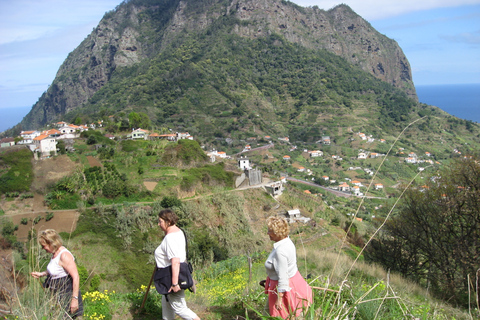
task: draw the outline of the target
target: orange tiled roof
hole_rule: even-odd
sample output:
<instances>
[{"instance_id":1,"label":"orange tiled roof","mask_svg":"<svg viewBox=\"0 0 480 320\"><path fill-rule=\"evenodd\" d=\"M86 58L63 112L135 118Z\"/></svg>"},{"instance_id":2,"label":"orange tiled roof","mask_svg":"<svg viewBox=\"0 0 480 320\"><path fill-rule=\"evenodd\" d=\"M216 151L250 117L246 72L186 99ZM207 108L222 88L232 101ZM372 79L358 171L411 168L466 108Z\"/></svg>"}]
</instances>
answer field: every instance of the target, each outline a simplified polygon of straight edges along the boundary
<instances>
[{"instance_id":1,"label":"orange tiled roof","mask_svg":"<svg viewBox=\"0 0 480 320\"><path fill-rule=\"evenodd\" d=\"M38 141L42 140L48 137L49 135L42 134L44 135L40 135L34 138L33 140Z\"/></svg>"}]
</instances>

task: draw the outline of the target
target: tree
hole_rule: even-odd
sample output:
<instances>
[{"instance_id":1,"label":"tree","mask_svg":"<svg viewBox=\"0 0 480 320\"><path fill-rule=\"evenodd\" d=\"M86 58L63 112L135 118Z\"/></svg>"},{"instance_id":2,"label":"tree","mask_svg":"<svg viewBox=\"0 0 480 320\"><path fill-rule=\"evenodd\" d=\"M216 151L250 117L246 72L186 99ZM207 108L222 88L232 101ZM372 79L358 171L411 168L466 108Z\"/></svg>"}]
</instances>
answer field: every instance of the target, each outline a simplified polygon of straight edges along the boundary
<instances>
[{"instance_id":1,"label":"tree","mask_svg":"<svg viewBox=\"0 0 480 320\"><path fill-rule=\"evenodd\" d=\"M57 148L60 154L65 154L66 152L66 146L64 141L63 139L61 140L57 140Z\"/></svg>"},{"instance_id":2,"label":"tree","mask_svg":"<svg viewBox=\"0 0 480 320\"><path fill-rule=\"evenodd\" d=\"M87 144L90 145L96 144L98 142L96 136L92 134L92 135L89 136L87 140Z\"/></svg>"},{"instance_id":3,"label":"tree","mask_svg":"<svg viewBox=\"0 0 480 320\"><path fill-rule=\"evenodd\" d=\"M141 112L137 113L135 112L131 112L128 117L129 119L129 123L131 128L148 128L151 126L151 122L147 114Z\"/></svg>"},{"instance_id":4,"label":"tree","mask_svg":"<svg viewBox=\"0 0 480 320\"><path fill-rule=\"evenodd\" d=\"M430 288L435 295L451 302L466 306L469 302L468 298L469 286L472 292L476 289L472 282L480 265L480 164L476 158L467 160L458 160L435 176L427 187L413 188L406 192L400 212L394 218L387 222L379 237L374 240L366 251L366 258L379 262L392 271L397 271L409 277ZM469 275L471 282L467 283Z\"/></svg>"},{"instance_id":5,"label":"tree","mask_svg":"<svg viewBox=\"0 0 480 320\"><path fill-rule=\"evenodd\" d=\"M161 200L160 205L164 208L181 207L182 205L182 204L181 200L174 196L166 196Z\"/></svg>"}]
</instances>

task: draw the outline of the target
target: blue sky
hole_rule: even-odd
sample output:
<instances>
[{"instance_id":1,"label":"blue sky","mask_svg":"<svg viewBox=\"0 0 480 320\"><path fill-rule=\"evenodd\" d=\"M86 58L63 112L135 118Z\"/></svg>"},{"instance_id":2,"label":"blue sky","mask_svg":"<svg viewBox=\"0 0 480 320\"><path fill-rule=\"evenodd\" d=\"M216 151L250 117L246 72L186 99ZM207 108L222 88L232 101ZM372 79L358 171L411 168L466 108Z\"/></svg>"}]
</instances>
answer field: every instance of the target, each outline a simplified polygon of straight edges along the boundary
<instances>
[{"instance_id":1,"label":"blue sky","mask_svg":"<svg viewBox=\"0 0 480 320\"><path fill-rule=\"evenodd\" d=\"M369 22L381 33L397 41L409 60L413 71L413 80L416 85L441 84L480 83L480 0L342 0L338 1L322 0L292 0L298 4L304 6L317 6L322 9L329 9L339 3L345 3ZM0 108L32 107L52 82L58 69L67 56L92 30L106 12L114 9L122 0L0 0Z\"/></svg>"}]
</instances>

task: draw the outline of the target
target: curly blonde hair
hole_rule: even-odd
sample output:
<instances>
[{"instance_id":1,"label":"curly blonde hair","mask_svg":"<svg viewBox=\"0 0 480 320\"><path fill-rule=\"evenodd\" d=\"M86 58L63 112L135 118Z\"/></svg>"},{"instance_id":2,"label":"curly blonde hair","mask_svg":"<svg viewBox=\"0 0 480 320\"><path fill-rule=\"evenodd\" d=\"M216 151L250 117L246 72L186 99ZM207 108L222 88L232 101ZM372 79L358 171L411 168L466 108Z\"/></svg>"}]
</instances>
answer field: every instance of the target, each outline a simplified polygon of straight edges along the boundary
<instances>
[{"instance_id":1,"label":"curly blonde hair","mask_svg":"<svg viewBox=\"0 0 480 320\"><path fill-rule=\"evenodd\" d=\"M54 252L63 245L62 239L61 238L59 234L53 229L47 229L45 230L40 232L39 236L38 237L38 241L40 245L50 245Z\"/></svg>"},{"instance_id":2,"label":"curly blonde hair","mask_svg":"<svg viewBox=\"0 0 480 320\"><path fill-rule=\"evenodd\" d=\"M275 216L271 216L267 218L267 225L270 230L277 236L281 238L286 238L289 234L290 230L289 225L286 219L282 217Z\"/></svg>"}]
</instances>

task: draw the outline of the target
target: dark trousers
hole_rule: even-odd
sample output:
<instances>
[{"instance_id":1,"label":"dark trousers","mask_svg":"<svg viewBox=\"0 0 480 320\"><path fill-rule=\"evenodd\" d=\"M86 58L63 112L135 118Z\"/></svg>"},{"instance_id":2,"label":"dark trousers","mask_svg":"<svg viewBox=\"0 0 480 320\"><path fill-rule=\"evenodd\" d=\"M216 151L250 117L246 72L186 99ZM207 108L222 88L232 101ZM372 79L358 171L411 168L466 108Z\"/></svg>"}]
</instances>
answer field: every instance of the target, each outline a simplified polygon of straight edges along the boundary
<instances>
[{"instance_id":1,"label":"dark trousers","mask_svg":"<svg viewBox=\"0 0 480 320\"><path fill-rule=\"evenodd\" d=\"M73 293L73 279L69 274L69 276L56 279L52 279L48 278L45 280L44 287L50 289L55 296L61 306L65 311L64 319L74 319L78 316L83 315L83 304L82 295L79 289L78 300L79 309L73 314L70 313L70 304L72 299Z\"/></svg>"}]
</instances>

